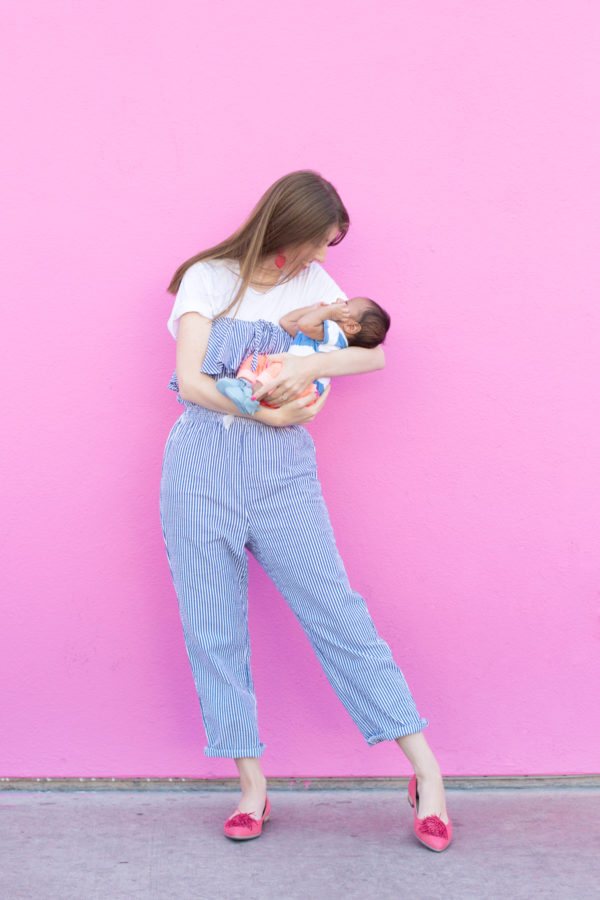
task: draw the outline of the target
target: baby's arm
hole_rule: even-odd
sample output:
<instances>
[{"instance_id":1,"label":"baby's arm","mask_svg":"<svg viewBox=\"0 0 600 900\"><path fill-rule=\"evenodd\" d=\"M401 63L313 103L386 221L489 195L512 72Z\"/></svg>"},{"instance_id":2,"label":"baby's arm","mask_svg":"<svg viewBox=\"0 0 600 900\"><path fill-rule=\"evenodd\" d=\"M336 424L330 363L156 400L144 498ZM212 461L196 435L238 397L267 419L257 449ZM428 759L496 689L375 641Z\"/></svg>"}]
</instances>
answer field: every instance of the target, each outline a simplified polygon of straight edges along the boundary
<instances>
[{"instance_id":1,"label":"baby's arm","mask_svg":"<svg viewBox=\"0 0 600 900\"><path fill-rule=\"evenodd\" d=\"M296 309L287 314L280 319L279 324L291 337L295 337L299 328L298 322L306 315L324 306L324 304L318 303L312 305Z\"/></svg>"},{"instance_id":2,"label":"baby's arm","mask_svg":"<svg viewBox=\"0 0 600 900\"><path fill-rule=\"evenodd\" d=\"M282 318L278 324L294 338L298 331L302 331L306 336L314 340L320 341L324 340L324 329L323 324L325 320L342 321L348 317L345 301L340 300L333 304L317 304L295 310Z\"/></svg>"}]
</instances>

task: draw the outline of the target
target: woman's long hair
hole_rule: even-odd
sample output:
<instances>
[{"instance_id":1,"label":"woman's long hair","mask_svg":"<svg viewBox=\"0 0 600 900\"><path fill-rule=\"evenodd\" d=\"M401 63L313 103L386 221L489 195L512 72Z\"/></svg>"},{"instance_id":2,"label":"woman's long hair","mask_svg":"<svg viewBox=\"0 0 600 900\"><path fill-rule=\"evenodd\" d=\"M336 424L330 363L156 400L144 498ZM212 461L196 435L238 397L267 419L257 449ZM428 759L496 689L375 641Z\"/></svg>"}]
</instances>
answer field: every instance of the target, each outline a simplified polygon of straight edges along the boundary
<instances>
[{"instance_id":1,"label":"woman's long hair","mask_svg":"<svg viewBox=\"0 0 600 900\"><path fill-rule=\"evenodd\" d=\"M319 243L335 224L340 231L330 245L336 245L344 238L349 226L349 216L335 188L315 172L307 170L290 173L278 180L267 190L243 225L227 239L185 261L176 271L168 288L169 292L175 294L187 269L198 261L213 259L229 259L239 261L239 279L237 291L231 303L220 315L225 315L238 306L247 288L251 283L253 273L261 260L286 248L297 246L304 243Z\"/></svg>"}]
</instances>

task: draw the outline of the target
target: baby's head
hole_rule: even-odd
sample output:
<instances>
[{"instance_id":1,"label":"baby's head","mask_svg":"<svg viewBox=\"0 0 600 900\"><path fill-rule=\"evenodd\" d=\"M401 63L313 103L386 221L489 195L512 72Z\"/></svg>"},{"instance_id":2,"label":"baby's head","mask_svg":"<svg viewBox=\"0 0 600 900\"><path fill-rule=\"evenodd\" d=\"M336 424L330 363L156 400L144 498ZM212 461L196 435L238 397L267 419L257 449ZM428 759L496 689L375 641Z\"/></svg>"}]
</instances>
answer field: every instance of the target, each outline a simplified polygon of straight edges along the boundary
<instances>
[{"instance_id":1,"label":"baby's head","mask_svg":"<svg viewBox=\"0 0 600 900\"><path fill-rule=\"evenodd\" d=\"M350 314L350 318L340 324L350 345L368 348L374 348L383 342L389 329L391 322L389 314L373 300L363 297L354 297L347 301L346 308Z\"/></svg>"}]
</instances>

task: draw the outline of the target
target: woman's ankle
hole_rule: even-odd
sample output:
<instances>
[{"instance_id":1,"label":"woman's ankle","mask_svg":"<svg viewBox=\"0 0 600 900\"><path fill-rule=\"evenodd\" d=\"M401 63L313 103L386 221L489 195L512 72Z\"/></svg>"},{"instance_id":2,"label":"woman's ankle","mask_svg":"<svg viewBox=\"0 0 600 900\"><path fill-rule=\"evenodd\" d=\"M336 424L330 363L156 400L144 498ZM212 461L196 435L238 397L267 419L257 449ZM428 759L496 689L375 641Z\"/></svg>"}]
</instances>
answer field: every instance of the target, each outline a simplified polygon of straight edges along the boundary
<instances>
[{"instance_id":1,"label":"woman's ankle","mask_svg":"<svg viewBox=\"0 0 600 900\"><path fill-rule=\"evenodd\" d=\"M266 779L263 772L258 758L241 758L235 760L237 766L240 779L240 783L243 790L257 788L263 788L266 784Z\"/></svg>"},{"instance_id":2,"label":"woman's ankle","mask_svg":"<svg viewBox=\"0 0 600 900\"><path fill-rule=\"evenodd\" d=\"M439 767L437 764L434 766L430 766L415 768L415 774L418 782L420 783L427 782L432 783L436 781L443 782L443 777Z\"/></svg>"},{"instance_id":3,"label":"woman's ankle","mask_svg":"<svg viewBox=\"0 0 600 900\"><path fill-rule=\"evenodd\" d=\"M436 758L428 744L422 732L409 735L396 739L396 741L409 761L418 780L421 781L427 781L442 780L441 770Z\"/></svg>"},{"instance_id":4,"label":"woman's ankle","mask_svg":"<svg viewBox=\"0 0 600 900\"><path fill-rule=\"evenodd\" d=\"M240 785L242 793L266 791L267 784L265 776L261 774L260 776L253 776L249 778L245 777L240 777Z\"/></svg>"}]
</instances>

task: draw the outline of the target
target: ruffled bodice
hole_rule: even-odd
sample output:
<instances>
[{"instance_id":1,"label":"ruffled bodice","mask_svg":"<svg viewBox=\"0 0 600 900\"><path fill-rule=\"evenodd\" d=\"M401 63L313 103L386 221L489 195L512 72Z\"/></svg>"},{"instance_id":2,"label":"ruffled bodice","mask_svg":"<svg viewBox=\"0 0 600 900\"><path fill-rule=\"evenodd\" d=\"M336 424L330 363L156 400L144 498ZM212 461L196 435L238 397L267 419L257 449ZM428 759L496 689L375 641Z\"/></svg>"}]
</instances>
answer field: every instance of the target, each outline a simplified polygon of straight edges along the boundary
<instances>
[{"instance_id":1,"label":"ruffled bodice","mask_svg":"<svg viewBox=\"0 0 600 900\"><path fill-rule=\"evenodd\" d=\"M279 326L266 320L248 321L222 317L213 321L208 344L201 372L215 378L235 376L241 363L250 356L254 356L252 370L256 365L257 354L266 354L287 352L293 339ZM170 390L179 391L175 372L169 384Z\"/></svg>"}]
</instances>

